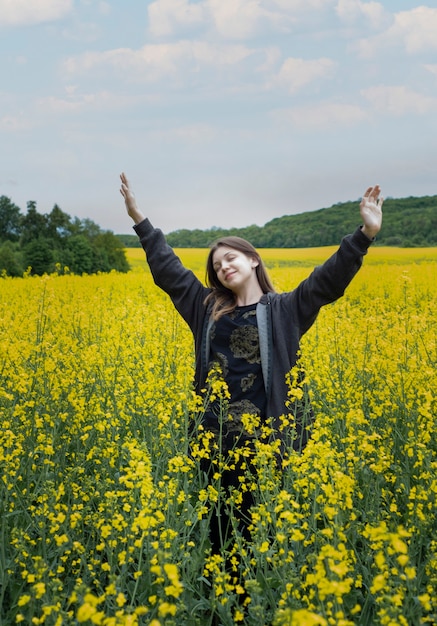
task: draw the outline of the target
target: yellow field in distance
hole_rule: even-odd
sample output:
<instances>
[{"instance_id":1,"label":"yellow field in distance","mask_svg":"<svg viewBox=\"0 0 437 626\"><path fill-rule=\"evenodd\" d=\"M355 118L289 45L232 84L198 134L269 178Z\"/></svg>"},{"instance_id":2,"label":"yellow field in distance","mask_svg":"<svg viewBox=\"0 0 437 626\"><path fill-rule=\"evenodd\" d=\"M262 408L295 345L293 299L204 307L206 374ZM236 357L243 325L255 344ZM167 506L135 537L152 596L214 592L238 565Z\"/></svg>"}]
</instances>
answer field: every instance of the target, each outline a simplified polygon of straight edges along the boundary
<instances>
[{"instance_id":1,"label":"yellow field in distance","mask_svg":"<svg viewBox=\"0 0 437 626\"><path fill-rule=\"evenodd\" d=\"M293 249L287 248L260 248L259 252L264 262L268 268L283 267L311 267L321 264L336 250L337 246ZM365 264L394 264L405 265L421 263L431 263L437 261L437 247L423 248L401 248L372 246L365 259ZM204 271L209 249L201 248L175 248L176 253L185 265L196 271ZM143 248L126 248L127 259L133 269L144 266L145 256Z\"/></svg>"}]
</instances>

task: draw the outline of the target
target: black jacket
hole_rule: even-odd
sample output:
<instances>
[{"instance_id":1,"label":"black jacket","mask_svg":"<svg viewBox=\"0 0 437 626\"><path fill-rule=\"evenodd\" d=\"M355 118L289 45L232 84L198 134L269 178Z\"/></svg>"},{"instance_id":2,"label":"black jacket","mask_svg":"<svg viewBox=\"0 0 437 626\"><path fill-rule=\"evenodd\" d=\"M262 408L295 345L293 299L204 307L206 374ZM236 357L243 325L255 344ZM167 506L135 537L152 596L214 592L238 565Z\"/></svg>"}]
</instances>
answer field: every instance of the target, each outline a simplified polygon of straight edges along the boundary
<instances>
[{"instance_id":1,"label":"black jacket","mask_svg":"<svg viewBox=\"0 0 437 626\"><path fill-rule=\"evenodd\" d=\"M285 376L296 363L301 337L313 324L321 307L341 297L346 288L361 266L363 258L371 242L359 228L353 234L344 237L338 250L322 265L318 267L291 292L264 294L257 307L257 320L260 340L261 360L266 390L266 416L275 418L278 429L280 416L291 412L286 405L288 389ZM210 313L204 302L210 290L202 284L192 271L184 267L172 249L167 243L161 230L155 229L146 218L134 227L144 249L155 283L169 295L175 307L189 326L194 336L195 350L195 387L197 394L205 386L209 357L209 345ZM296 436L293 445L294 449L301 449L307 441L307 431L300 415L298 419Z\"/></svg>"}]
</instances>

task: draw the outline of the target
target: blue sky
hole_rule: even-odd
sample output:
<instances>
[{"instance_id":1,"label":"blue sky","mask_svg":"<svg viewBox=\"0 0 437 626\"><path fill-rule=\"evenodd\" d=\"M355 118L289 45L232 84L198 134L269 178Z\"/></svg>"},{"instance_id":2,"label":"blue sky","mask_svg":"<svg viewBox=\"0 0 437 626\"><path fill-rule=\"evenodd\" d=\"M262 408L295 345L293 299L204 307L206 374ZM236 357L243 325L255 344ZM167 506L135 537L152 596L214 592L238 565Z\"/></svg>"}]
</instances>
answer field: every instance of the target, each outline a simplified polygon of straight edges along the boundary
<instances>
[{"instance_id":1,"label":"blue sky","mask_svg":"<svg viewBox=\"0 0 437 626\"><path fill-rule=\"evenodd\" d=\"M10 197L25 213L27 200L36 200L39 212L49 212L56 202L69 215L90 219L117 233L132 231L119 190L119 171L127 171L139 203L152 222L167 232L181 228L262 225L274 217L314 210L344 201L358 199L368 185L379 183L386 198L437 194L437 9L433 2L342 0L107 0L0 0L0 194Z\"/></svg>"}]
</instances>

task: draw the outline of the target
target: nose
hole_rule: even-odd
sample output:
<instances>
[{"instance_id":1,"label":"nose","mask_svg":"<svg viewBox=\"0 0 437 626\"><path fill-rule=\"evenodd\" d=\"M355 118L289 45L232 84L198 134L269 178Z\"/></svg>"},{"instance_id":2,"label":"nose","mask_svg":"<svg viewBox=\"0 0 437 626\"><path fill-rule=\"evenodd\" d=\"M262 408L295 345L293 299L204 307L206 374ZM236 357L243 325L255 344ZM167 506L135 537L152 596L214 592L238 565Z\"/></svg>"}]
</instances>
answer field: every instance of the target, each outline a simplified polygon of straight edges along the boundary
<instances>
[{"instance_id":1,"label":"nose","mask_svg":"<svg viewBox=\"0 0 437 626\"><path fill-rule=\"evenodd\" d=\"M229 268L229 264L227 260L222 260L218 269L217 268L217 272L224 272Z\"/></svg>"}]
</instances>

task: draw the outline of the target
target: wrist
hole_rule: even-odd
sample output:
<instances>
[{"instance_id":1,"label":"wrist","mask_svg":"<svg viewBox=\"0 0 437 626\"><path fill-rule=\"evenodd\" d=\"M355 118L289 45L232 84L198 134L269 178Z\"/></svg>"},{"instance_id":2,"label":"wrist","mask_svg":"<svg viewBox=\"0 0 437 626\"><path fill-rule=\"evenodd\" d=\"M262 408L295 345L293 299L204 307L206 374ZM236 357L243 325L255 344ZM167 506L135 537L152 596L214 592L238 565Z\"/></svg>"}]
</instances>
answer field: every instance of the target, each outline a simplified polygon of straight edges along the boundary
<instances>
[{"instance_id":1,"label":"wrist","mask_svg":"<svg viewBox=\"0 0 437 626\"><path fill-rule=\"evenodd\" d=\"M379 231L379 229L372 228L365 225L361 226L361 228L362 233L370 240L373 241Z\"/></svg>"},{"instance_id":2,"label":"wrist","mask_svg":"<svg viewBox=\"0 0 437 626\"><path fill-rule=\"evenodd\" d=\"M144 214L139 210L136 208L129 211L129 215L134 222L136 224L137 224L144 220L145 218Z\"/></svg>"}]
</instances>

